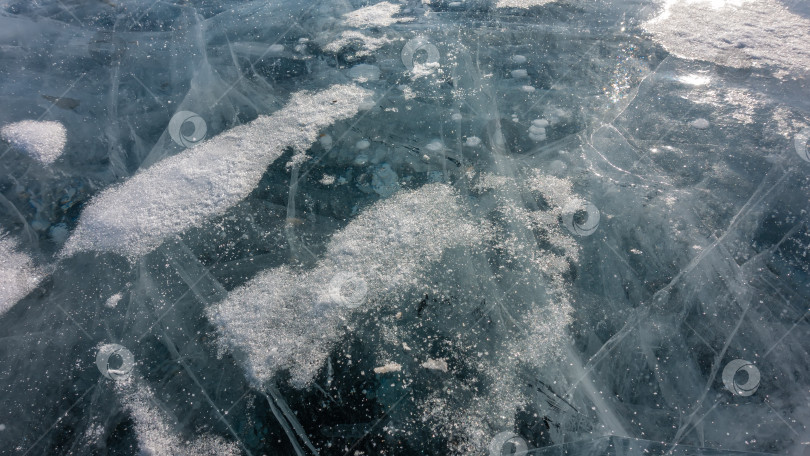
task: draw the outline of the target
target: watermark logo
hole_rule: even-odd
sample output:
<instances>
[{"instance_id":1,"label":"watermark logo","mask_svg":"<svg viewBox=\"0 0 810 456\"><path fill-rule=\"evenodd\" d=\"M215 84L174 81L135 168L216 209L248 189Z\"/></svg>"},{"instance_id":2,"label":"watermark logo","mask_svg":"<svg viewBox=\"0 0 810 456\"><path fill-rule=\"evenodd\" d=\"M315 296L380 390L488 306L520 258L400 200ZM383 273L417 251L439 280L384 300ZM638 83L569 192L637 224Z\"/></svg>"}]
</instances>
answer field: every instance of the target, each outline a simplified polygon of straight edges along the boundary
<instances>
[{"instance_id":1,"label":"watermark logo","mask_svg":"<svg viewBox=\"0 0 810 456\"><path fill-rule=\"evenodd\" d=\"M207 125L204 119L195 113L188 111L178 111L170 120L168 128L169 133L173 141L179 145L188 148L204 140L207 132Z\"/></svg>"},{"instance_id":2,"label":"watermark logo","mask_svg":"<svg viewBox=\"0 0 810 456\"><path fill-rule=\"evenodd\" d=\"M505 431L497 434L492 440L489 445L489 456L500 456L525 455L528 451L528 446L525 440L513 432L509 431Z\"/></svg>"},{"instance_id":3,"label":"watermark logo","mask_svg":"<svg viewBox=\"0 0 810 456\"><path fill-rule=\"evenodd\" d=\"M810 151L808 151L808 142L810 139L810 127L806 127L797 134L794 139L794 145L796 152L800 158L810 163Z\"/></svg>"},{"instance_id":4,"label":"watermark logo","mask_svg":"<svg viewBox=\"0 0 810 456\"><path fill-rule=\"evenodd\" d=\"M567 229L574 234L580 236L590 236L596 231L599 225L601 217L600 212L596 206L590 202L578 200L579 201L573 201L564 206L562 216L563 222Z\"/></svg>"},{"instance_id":5,"label":"watermark logo","mask_svg":"<svg viewBox=\"0 0 810 456\"><path fill-rule=\"evenodd\" d=\"M103 376L109 379L116 380L122 379L128 376L132 371L134 367L134 355L126 348L118 344L107 344L100 347L96 357L96 365Z\"/></svg>"},{"instance_id":6,"label":"watermark logo","mask_svg":"<svg viewBox=\"0 0 810 456\"><path fill-rule=\"evenodd\" d=\"M422 66L437 66L440 61L440 54L438 48L427 40L426 38L421 36L411 39L406 43L401 52L401 58L402 62L408 69L412 71L416 65L415 60L417 54L422 52L426 53L426 59Z\"/></svg>"},{"instance_id":7,"label":"watermark logo","mask_svg":"<svg viewBox=\"0 0 810 456\"><path fill-rule=\"evenodd\" d=\"M725 386L732 394L744 397L754 395L760 384L760 373L757 367L748 361L740 359L734 359L726 365L722 373L722 380ZM739 372L745 372L747 375L747 380L741 384L737 382L736 378Z\"/></svg>"},{"instance_id":8,"label":"watermark logo","mask_svg":"<svg viewBox=\"0 0 810 456\"><path fill-rule=\"evenodd\" d=\"M343 306L350 308L355 308L361 305L365 300L368 290L367 282L360 276L350 273L343 272L335 275L328 285L327 292L331 301Z\"/></svg>"}]
</instances>

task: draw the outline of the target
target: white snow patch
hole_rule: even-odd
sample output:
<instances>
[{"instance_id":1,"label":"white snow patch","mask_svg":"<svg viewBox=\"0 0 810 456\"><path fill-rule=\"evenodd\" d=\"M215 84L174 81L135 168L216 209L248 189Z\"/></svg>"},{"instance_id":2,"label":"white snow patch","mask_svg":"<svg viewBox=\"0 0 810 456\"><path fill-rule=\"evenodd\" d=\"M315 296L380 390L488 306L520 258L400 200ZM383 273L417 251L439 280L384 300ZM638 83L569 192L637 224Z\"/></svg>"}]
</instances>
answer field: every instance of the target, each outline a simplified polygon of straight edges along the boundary
<instances>
[{"instance_id":1,"label":"white snow patch","mask_svg":"<svg viewBox=\"0 0 810 456\"><path fill-rule=\"evenodd\" d=\"M412 18L394 18L393 16L400 13L402 6L385 1L370 6L364 7L350 13L344 15L345 24L352 27L362 28L377 27L386 27L399 22L404 22L412 20Z\"/></svg>"},{"instance_id":2,"label":"white snow patch","mask_svg":"<svg viewBox=\"0 0 810 456\"><path fill-rule=\"evenodd\" d=\"M497 0L496 4L496 8L518 8L527 9L536 6L541 6L558 0Z\"/></svg>"},{"instance_id":3,"label":"white snow patch","mask_svg":"<svg viewBox=\"0 0 810 456\"><path fill-rule=\"evenodd\" d=\"M37 268L29 255L18 251L18 246L16 241L4 234L0 234L0 315L5 313L32 290L46 275L43 270Z\"/></svg>"},{"instance_id":4,"label":"white snow patch","mask_svg":"<svg viewBox=\"0 0 810 456\"><path fill-rule=\"evenodd\" d=\"M123 184L105 191L93 199L82 214L77 227L60 254L63 258L84 250L110 251L120 253L134 260L154 249L168 236L182 232L224 212L247 196L258 183L265 170L289 146L301 154L318 139L318 131L338 121L356 115L360 105L371 92L353 85L335 85L320 92L300 92L293 94L287 105L270 116L261 116L249 124L236 127L179 154L168 158L139 173Z\"/></svg>"},{"instance_id":5,"label":"white snow patch","mask_svg":"<svg viewBox=\"0 0 810 456\"><path fill-rule=\"evenodd\" d=\"M387 37L377 38L371 37L366 35L361 32L354 30L346 30L341 33L338 39L327 44L323 47L324 51L332 53L339 53L345 48L357 43L362 48L353 54L356 57L369 56L387 44L393 41Z\"/></svg>"},{"instance_id":6,"label":"white snow patch","mask_svg":"<svg viewBox=\"0 0 810 456\"><path fill-rule=\"evenodd\" d=\"M156 405L156 399L154 393L144 383L131 379L116 381L116 386L122 405L130 414L134 422L134 427L138 442L140 453L155 456L190 456L203 455L236 456L241 454L237 444L225 440L217 436L203 435L191 441L183 438L174 431L172 424L177 419L172 419Z\"/></svg>"},{"instance_id":7,"label":"white snow patch","mask_svg":"<svg viewBox=\"0 0 810 456\"><path fill-rule=\"evenodd\" d=\"M777 0L737 0L733 1L713 0L669 0L661 14L644 25L645 29L670 52L682 58L706 60L730 67L741 68L771 65L805 73L810 66L810 20L791 12Z\"/></svg>"},{"instance_id":8,"label":"white snow patch","mask_svg":"<svg viewBox=\"0 0 810 456\"><path fill-rule=\"evenodd\" d=\"M280 370L289 369L294 386L302 387L310 383L345 330L349 316L385 299L391 299L423 280L428 268L442 257L443 251L455 247L478 245L489 237L488 232L479 225L473 224L458 195L451 187L443 184L429 184L415 190L401 191L387 199L379 201L359 215L345 228L333 235L325 254L314 269L301 272L285 266L263 271L243 286L232 291L226 299L208 309L209 318L218 329L220 343L223 348L236 353L251 380L259 385L270 379ZM333 301L327 286L336 274L348 272L363 279L367 286L365 305L352 310Z\"/></svg>"},{"instance_id":9,"label":"white snow patch","mask_svg":"<svg viewBox=\"0 0 810 456\"><path fill-rule=\"evenodd\" d=\"M66 130L60 122L50 121L40 121L27 120L5 125L0 131L3 138L15 146L22 149L31 157L45 164L51 164L62 154L66 141Z\"/></svg>"}]
</instances>

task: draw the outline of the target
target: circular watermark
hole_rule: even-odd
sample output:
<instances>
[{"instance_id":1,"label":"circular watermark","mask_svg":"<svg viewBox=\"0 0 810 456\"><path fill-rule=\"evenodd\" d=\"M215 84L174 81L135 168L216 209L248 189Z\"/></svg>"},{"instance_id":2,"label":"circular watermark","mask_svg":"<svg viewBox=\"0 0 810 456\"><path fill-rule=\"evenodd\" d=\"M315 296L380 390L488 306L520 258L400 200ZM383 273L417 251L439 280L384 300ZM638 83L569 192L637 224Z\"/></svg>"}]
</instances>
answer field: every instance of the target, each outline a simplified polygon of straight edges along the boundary
<instances>
[{"instance_id":1,"label":"circular watermark","mask_svg":"<svg viewBox=\"0 0 810 456\"><path fill-rule=\"evenodd\" d=\"M105 344L99 348L96 358L96 364L99 370L104 377L114 380L122 379L128 376L132 371L134 367L134 355L126 348L118 344Z\"/></svg>"},{"instance_id":2,"label":"circular watermark","mask_svg":"<svg viewBox=\"0 0 810 456\"><path fill-rule=\"evenodd\" d=\"M423 65L438 64L440 61L440 54L438 48L430 42L424 37L419 36L408 41L403 48L401 52L401 58L402 62L409 70L413 70L415 66L414 60L418 52L424 52L427 54L426 59Z\"/></svg>"},{"instance_id":3,"label":"circular watermark","mask_svg":"<svg viewBox=\"0 0 810 456\"><path fill-rule=\"evenodd\" d=\"M361 305L364 301L368 291L368 287L366 282L361 276L346 272L342 272L335 275L328 284L327 293L330 300L340 305L351 308L355 308Z\"/></svg>"},{"instance_id":4,"label":"circular watermark","mask_svg":"<svg viewBox=\"0 0 810 456\"><path fill-rule=\"evenodd\" d=\"M500 456L525 455L528 450L528 446L525 440L513 432L509 431L503 431L494 436L489 445L489 456Z\"/></svg>"},{"instance_id":5,"label":"circular watermark","mask_svg":"<svg viewBox=\"0 0 810 456\"><path fill-rule=\"evenodd\" d=\"M794 144L795 150L799 157L804 160L810 163L810 151L808 151L808 142L810 139L810 127L806 127L797 134L794 139Z\"/></svg>"},{"instance_id":6,"label":"circular watermark","mask_svg":"<svg viewBox=\"0 0 810 456\"><path fill-rule=\"evenodd\" d=\"M188 111L178 111L170 120L168 130L173 141L179 145L188 148L204 140L207 132L207 125L204 119L195 113ZM193 130L189 132L188 129L189 125Z\"/></svg>"},{"instance_id":7,"label":"circular watermark","mask_svg":"<svg viewBox=\"0 0 810 456\"><path fill-rule=\"evenodd\" d=\"M760 373L757 367L748 361L740 359L734 359L727 364L723 370L722 375L722 380L725 386L732 394L744 397L754 395L760 384ZM739 384L735 378L739 372L744 372L748 375L745 383Z\"/></svg>"},{"instance_id":8,"label":"circular watermark","mask_svg":"<svg viewBox=\"0 0 810 456\"><path fill-rule=\"evenodd\" d=\"M596 206L590 202L578 200L570 202L563 208L562 219L566 228L574 234L580 236L590 236L596 231L600 222L601 216L600 212Z\"/></svg>"}]
</instances>

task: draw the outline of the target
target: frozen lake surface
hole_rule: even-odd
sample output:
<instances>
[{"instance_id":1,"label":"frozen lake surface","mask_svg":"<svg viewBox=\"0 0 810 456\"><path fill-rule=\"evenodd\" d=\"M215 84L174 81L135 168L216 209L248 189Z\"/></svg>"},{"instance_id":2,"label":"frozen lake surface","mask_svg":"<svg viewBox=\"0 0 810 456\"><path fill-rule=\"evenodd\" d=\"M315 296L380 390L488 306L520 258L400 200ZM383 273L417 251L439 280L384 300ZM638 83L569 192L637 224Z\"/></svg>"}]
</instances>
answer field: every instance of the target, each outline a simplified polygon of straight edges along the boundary
<instances>
[{"instance_id":1,"label":"frozen lake surface","mask_svg":"<svg viewBox=\"0 0 810 456\"><path fill-rule=\"evenodd\" d=\"M810 3L792 0L0 0L0 454L109 455L709 455L750 454L810 456Z\"/></svg>"}]
</instances>

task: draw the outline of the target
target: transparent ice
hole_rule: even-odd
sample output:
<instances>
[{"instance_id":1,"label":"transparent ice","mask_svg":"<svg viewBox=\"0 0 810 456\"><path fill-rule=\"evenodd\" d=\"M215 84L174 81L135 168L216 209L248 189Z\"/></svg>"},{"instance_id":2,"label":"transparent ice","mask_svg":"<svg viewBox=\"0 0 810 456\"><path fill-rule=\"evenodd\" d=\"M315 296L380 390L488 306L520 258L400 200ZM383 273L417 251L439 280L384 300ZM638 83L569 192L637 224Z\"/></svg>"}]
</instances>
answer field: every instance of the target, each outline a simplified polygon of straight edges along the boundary
<instances>
[{"instance_id":1,"label":"transparent ice","mask_svg":"<svg viewBox=\"0 0 810 456\"><path fill-rule=\"evenodd\" d=\"M115 455L642 455L810 454L810 201L810 3L791 0L0 0L0 454Z\"/></svg>"}]
</instances>

